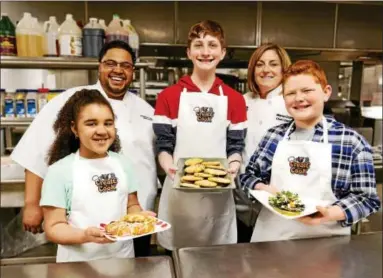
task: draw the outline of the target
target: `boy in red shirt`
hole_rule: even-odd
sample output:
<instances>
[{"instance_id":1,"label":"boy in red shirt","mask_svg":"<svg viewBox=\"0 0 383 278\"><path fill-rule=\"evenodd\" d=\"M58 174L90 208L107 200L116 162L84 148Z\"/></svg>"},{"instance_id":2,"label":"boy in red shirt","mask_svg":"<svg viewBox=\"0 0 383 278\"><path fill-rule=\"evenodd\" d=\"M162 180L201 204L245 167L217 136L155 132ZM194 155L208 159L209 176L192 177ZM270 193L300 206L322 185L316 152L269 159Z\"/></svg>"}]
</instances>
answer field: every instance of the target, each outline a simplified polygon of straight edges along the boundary
<instances>
[{"instance_id":1,"label":"boy in red shirt","mask_svg":"<svg viewBox=\"0 0 383 278\"><path fill-rule=\"evenodd\" d=\"M158 235L159 243L165 248L171 250L181 247L236 243L237 239L235 210L232 192L228 192L220 194L198 193L189 193L172 189L172 181L174 177L175 170L173 165L176 165L179 158L196 157L209 158L228 158L229 164L229 172L235 176L242 162L241 154L243 150L246 131L246 108L244 99L242 95L226 85L215 75L217 65L224 57L226 53L224 32L219 24L213 21L205 20L191 27L189 34L187 53L188 57L193 63L193 73L189 76L182 77L177 84L166 89L160 93L156 104L153 128L156 135L156 150L161 166L167 174L160 202L159 218L169 221L173 228Z\"/></svg>"}]
</instances>

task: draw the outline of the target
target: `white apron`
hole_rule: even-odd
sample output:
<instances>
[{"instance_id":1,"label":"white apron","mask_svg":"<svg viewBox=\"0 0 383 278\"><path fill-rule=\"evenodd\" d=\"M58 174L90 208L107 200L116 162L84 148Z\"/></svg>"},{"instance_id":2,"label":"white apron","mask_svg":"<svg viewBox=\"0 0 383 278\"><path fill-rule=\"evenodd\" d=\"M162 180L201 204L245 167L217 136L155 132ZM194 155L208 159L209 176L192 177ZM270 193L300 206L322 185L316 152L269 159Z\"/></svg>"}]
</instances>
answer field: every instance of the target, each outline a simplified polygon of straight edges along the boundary
<instances>
[{"instance_id":1,"label":"white apron","mask_svg":"<svg viewBox=\"0 0 383 278\"><path fill-rule=\"evenodd\" d=\"M98 228L100 223L106 223L120 218L127 213L128 188L127 181L123 170L120 164L116 159L109 156L101 159L81 159L77 151L73 165L73 188L71 206L71 213L68 220L69 224L78 228L85 229L92 226ZM86 261L98 259L115 258L129 258L134 256L133 241L126 241L107 244L88 243L77 245L58 245L57 258L57 262ZM98 192L103 188L98 186L99 182L113 177L107 174L114 174L117 179L116 191ZM100 175L108 175L103 177Z\"/></svg>"},{"instance_id":2,"label":"white apron","mask_svg":"<svg viewBox=\"0 0 383 278\"><path fill-rule=\"evenodd\" d=\"M281 190L289 190L299 194L302 198L306 198L318 199L319 202L330 205L337 200L332 190L331 182L332 178L332 145L328 143L328 131L326 118L323 117L323 143L308 141L287 141L292 125L288 129L283 139L278 145L273 160L272 165L271 184ZM262 208L256 223L251 242L256 242L271 241L318 237L337 235L349 235L351 231L350 227L342 227L336 221L314 226L306 225L295 220L287 220L274 214L267 209ZM302 174L292 174L292 172L297 172L304 173L291 167L289 162L295 162L298 157L310 163L308 170L302 167L303 171L307 170L306 175ZM300 165L307 165L307 162Z\"/></svg>"},{"instance_id":3,"label":"white apron","mask_svg":"<svg viewBox=\"0 0 383 278\"><path fill-rule=\"evenodd\" d=\"M232 192L218 193L207 193L185 192L172 188L173 182L168 176L165 181L160 201L159 212L159 218L172 223L172 228L157 235L160 245L169 250L189 246L201 246L236 243L237 239L236 223L234 201ZM177 125L176 145L174 155L174 161L176 164L179 158L195 157L226 158L226 143L228 123L227 118L228 100L219 86L220 96L208 93L194 92L188 92L184 89L181 94Z\"/></svg>"}]
</instances>

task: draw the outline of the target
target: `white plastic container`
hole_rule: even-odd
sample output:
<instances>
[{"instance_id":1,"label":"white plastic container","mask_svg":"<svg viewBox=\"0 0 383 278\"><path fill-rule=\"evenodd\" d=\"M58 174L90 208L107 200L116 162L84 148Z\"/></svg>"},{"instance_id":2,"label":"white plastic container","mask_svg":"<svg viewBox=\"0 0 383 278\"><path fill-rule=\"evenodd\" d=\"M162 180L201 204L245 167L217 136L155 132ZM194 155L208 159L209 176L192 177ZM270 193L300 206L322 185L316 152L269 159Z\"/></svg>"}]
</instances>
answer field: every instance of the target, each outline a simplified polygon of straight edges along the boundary
<instances>
[{"instance_id":1,"label":"white plastic container","mask_svg":"<svg viewBox=\"0 0 383 278\"><path fill-rule=\"evenodd\" d=\"M24 14L22 18L18 23L16 27L16 39L17 51L17 55L23 57L28 57L29 55L29 37L31 32L30 27L32 24L32 17L30 13L24 13Z\"/></svg>"},{"instance_id":2,"label":"white plastic container","mask_svg":"<svg viewBox=\"0 0 383 278\"><path fill-rule=\"evenodd\" d=\"M38 102L38 112L40 112L47 103L48 101L48 97L49 89L47 88L41 88L39 89L38 90L37 100Z\"/></svg>"},{"instance_id":3,"label":"white plastic container","mask_svg":"<svg viewBox=\"0 0 383 278\"><path fill-rule=\"evenodd\" d=\"M124 28L128 31L129 35L129 44L130 46L133 50L135 54L137 60L138 60L139 50L139 38L138 34L135 29L131 23L132 22L128 19L127 19L123 21Z\"/></svg>"},{"instance_id":4,"label":"white plastic container","mask_svg":"<svg viewBox=\"0 0 383 278\"><path fill-rule=\"evenodd\" d=\"M104 30L105 32L107 28L107 27L104 19L99 19L98 23L99 23Z\"/></svg>"},{"instance_id":5,"label":"white plastic container","mask_svg":"<svg viewBox=\"0 0 383 278\"><path fill-rule=\"evenodd\" d=\"M97 18L90 18L90 22L83 27L83 55L86 57L98 57L100 51L104 43L105 32L101 25L97 22Z\"/></svg>"},{"instance_id":6,"label":"white plastic container","mask_svg":"<svg viewBox=\"0 0 383 278\"><path fill-rule=\"evenodd\" d=\"M16 118L25 118L26 116L26 90L24 89L18 89L16 90L15 99L15 114Z\"/></svg>"},{"instance_id":7,"label":"white plastic container","mask_svg":"<svg viewBox=\"0 0 383 278\"><path fill-rule=\"evenodd\" d=\"M82 55L82 31L77 25L71 14L66 14L66 20L62 24L59 29L59 40L60 52L60 56L71 56L78 57Z\"/></svg>"},{"instance_id":8,"label":"white plastic container","mask_svg":"<svg viewBox=\"0 0 383 278\"><path fill-rule=\"evenodd\" d=\"M28 91L27 89L26 100L26 117L34 118L37 114L37 105L38 99L37 94L37 90L33 90L29 89Z\"/></svg>"},{"instance_id":9,"label":"white plastic container","mask_svg":"<svg viewBox=\"0 0 383 278\"><path fill-rule=\"evenodd\" d=\"M4 101L4 117L9 118L14 118L15 116L15 93L12 89L11 91L7 91L5 94Z\"/></svg>"},{"instance_id":10,"label":"white plastic container","mask_svg":"<svg viewBox=\"0 0 383 278\"><path fill-rule=\"evenodd\" d=\"M56 20L56 16L49 16L49 21L45 21L44 24L44 33L45 39L44 56L57 56L59 55L58 50L58 42L59 26Z\"/></svg>"},{"instance_id":11,"label":"white plastic container","mask_svg":"<svg viewBox=\"0 0 383 278\"><path fill-rule=\"evenodd\" d=\"M106 32L106 42L109 42L115 40L121 40L126 42L129 43L129 35L128 31L124 28L121 20L117 14L113 15L113 19L108 26Z\"/></svg>"}]
</instances>

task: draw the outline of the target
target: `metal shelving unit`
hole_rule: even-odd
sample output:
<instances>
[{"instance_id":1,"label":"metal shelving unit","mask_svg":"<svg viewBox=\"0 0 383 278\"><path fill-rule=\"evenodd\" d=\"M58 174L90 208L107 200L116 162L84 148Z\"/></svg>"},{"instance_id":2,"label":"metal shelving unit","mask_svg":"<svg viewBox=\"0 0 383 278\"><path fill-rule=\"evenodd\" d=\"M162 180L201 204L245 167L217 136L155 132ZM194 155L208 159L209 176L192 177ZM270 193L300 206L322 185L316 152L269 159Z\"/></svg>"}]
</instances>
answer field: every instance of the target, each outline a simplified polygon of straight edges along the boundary
<instances>
[{"instance_id":1,"label":"metal shelving unit","mask_svg":"<svg viewBox=\"0 0 383 278\"><path fill-rule=\"evenodd\" d=\"M23 57L1 56L0 61L0 68L19 69L74 69L97 70L99 63L97 58L76 57ZM138 62L134 65L139 71L140 97L145 99L145 77L147 68L155 66L155 62L143 62Z\"/></svg>"}]
</instances>

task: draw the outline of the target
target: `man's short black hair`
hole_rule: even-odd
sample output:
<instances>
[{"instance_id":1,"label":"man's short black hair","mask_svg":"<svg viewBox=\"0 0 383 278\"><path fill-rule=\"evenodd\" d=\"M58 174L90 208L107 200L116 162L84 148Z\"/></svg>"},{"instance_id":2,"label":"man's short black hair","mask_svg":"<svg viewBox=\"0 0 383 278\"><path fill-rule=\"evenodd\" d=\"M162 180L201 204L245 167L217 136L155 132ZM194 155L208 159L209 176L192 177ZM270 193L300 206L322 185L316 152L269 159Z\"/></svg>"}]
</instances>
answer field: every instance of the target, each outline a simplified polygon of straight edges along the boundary
<instances>
[{"instance_id":1,"label":"man's short black hair","mask_svg":"<svg viewBox=\"0 0 383 278\"><path fill-rule=\"evenodd\" d=\"M132 59L134 65L136 61L136 57L135 54L133 50L129 45L129 44L124 41L118 40L115 40L105 43L99 53L99 57L98 60L100 63L103 57L104 57L108 50L116 48L125 50L130 54L132 58Z\"/></svg>"}]
</instances>

